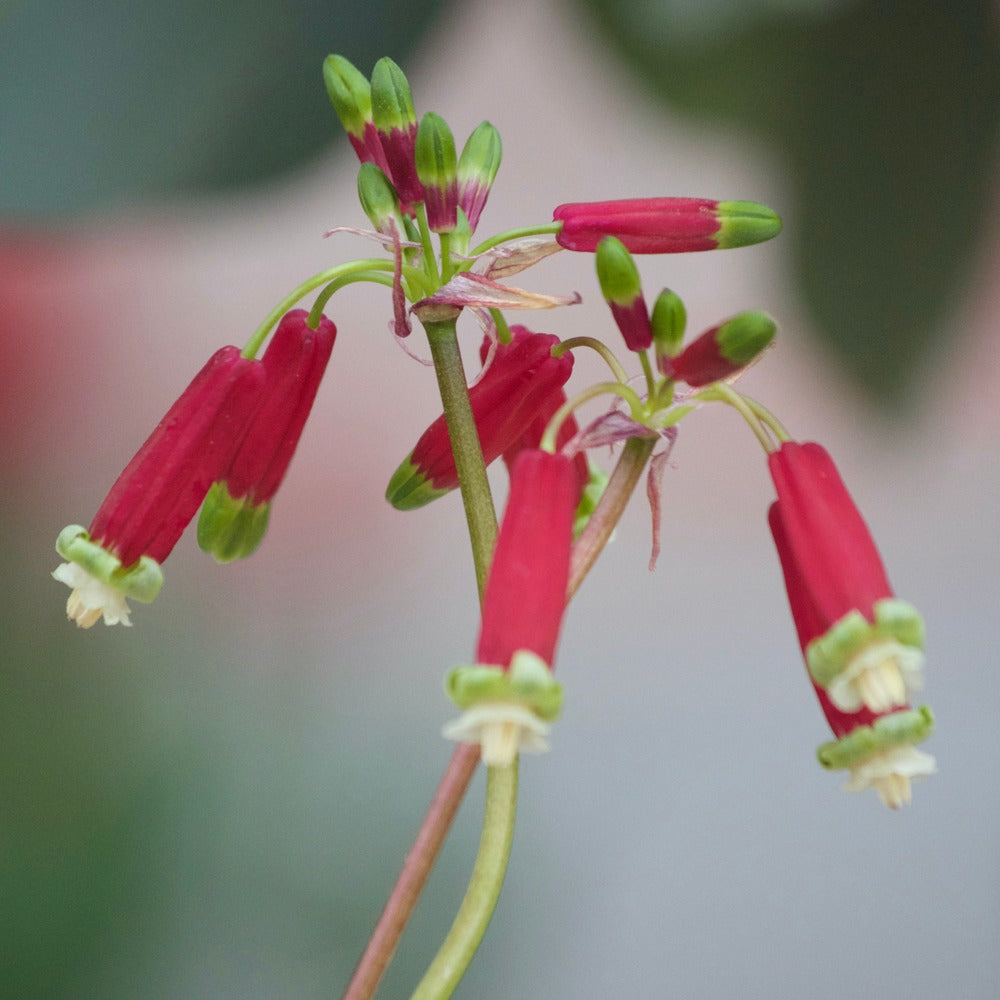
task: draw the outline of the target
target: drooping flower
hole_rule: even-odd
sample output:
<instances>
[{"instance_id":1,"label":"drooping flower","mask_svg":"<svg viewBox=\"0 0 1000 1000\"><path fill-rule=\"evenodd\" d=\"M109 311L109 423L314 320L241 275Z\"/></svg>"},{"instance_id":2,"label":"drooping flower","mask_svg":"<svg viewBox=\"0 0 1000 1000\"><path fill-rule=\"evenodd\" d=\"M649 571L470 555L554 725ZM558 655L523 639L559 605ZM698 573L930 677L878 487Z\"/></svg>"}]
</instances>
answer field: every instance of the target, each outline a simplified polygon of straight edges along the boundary
<instances>
[{"instance_id":1,"label":"drooping flower","mask_svg":"<svg viewBox=\"0 0 1000 1000\"><path fill-rule=\"evenodd\" d=\"M456 740L482 743L484 761L492 766L509 764L519 750L538 751L546 749L547 723L556 717L561 706L562 690L551 672L566 602L573 522L580 497L579 481L571 460L563 455L536 450L521 452L514 465L510 491L485 590L476 664L451 671L447 684L448 693L465 714L445 728L445 735Z\"/></svg>"},{"instance_id":2,"label":"drooping flower","mask_svg":"<svg viewBox=\"0 0 1000 1000\"><path fill-rule=\"evenodd\" d=\"M781 220L770 208L751 201L717 201L708 199L668 197L564 204L554 209L553 218L563 224L555 238L563 248L592 253L605 236L616 236L632 253L655 254L733 248L762 242L776 236L781 227Z\"/></svg>"},{"instance_id":3,"label":"drooping flower","mask_svg":"<svg viewBox=\"0 0 1000 1000\"><path fill-rule=\"evenodd\" d=\"M67 604L68 616L82 627L91 627L102 615L106 623L130 625L127 597L146 602L153 601L163 582L160 564L169 554L213 483L229 464L260 400L265 372L261 364L242 357L237 347L229 346L218 350L176 401L115 482L87 530L74 524L61 531L55 548L66 561L52 575L73 589Z\"/></svg>"},{"instance_id":4,"label":"drooping flower","mask_svg":"<svg viewBox=\"0 0 1000 1000\"><path fill-rule=\"evenodd\" d=\"M774 320L763 312L745 311L701 334L674 357L659 355L658 362L661 372L669 378L680 380L693 387L698 387L733 376L755 360L774 338L777 329Z\"/></svg>"},{"instance_id":5,"label":"drooping flower","mask_svg":"<svg viewBox=\"0 0 1000 1000\"><path fill-rule=\"evenodd\" d=\"M573 360L570 351L553 358L552 349L560 342L554 335L525 332L509 344L499 345L491 365L468 392L485 462L489 465L515 443L547 404L553 392L563 386L572 372ZM396 509L407 510L421 507L457 487L459 478L443 413L425 431L410 454L393 474L385 496Z\"/></svg>"},{"instance_id":6,"label":"drooping flower","mask_svg":"<svg viewBox=\"0 0 1000 1000\"><path fill-rule=\"evenodd\" d=\"M204 502L198 524L198 544L222 563L248 556L259 546L267 527L271 502L289 466L328 363L336 336L336 326L323 315L315 331L307 324L308 311L299 308L283 316L260 361L267 376L260 403L228 468L212 485Z\"/></svg>"},{"instance_id":7,"label":"drooping flower","mask_svg":"<svg viewBox=\"0 0 1000 1000\"><path fill-rule=\"evenodd\" d=\"M884 802L894 808L910 800L910 778L934 772L934 759L913 746L931 734L933 720L929 708L910 709L909 698L922 686L923 624L917 609L894 596L874 541L828 454L819 444L787 442L769 456L769 467L778 498L769 510L769 522L781 563L788 597L799 640L820 703L837 740L820 748L819 759L825 767L850 769L849 790L874 787Z\"/></svg>"}]
</instances>

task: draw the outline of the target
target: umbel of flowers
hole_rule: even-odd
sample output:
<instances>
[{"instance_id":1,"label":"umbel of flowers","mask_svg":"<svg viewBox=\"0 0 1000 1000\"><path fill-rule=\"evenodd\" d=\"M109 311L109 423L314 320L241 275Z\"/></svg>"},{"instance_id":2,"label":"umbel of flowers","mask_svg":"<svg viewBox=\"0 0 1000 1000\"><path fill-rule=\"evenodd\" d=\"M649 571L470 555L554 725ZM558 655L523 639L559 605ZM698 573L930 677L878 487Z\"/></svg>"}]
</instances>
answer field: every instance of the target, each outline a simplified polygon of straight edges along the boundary
<instances>
[{"instance_id":1,"label":"umbel of flowers","mask_svg":"<svg viewBox=\"0 0 1000 1000\"><path fill-rule=\"evenodd\" d=\"M376 243L379 255L335 264L305 279L269 313L244 346L217 349L127 465L87 528L74 524L60 532L56 547L65 562L52 574L71 588L67 612L78 625L129 624L128 598L152 602L164 582L161 566L200 507L198 543L220 562L236 561L257 550L325 372L338 331L323 312L334 295L363 280L389 293L388 328L402 346L416 318L424 327L444 410L432 421L390 478L385 498L398 510L413 511L457 489L461 494L483 606L474 663L449 672L446 690L463 713L444 732L462 744L453 759L468 761L468 744L478 744L490 771L487 816L498 809L510 834L519 753L543 750L564 695L553 673L556 646L568 602L609 540L643 474L653 516L653 560L658 552L661 478L681 423L711 403L726 404L742 417L764 450L777 497L768 516L810 681L835 738L818 750L822 766L849 771L848 789L872 788L893 809L910 800L911 779L934 772L934 759L916 747L932 730L931 710L911 704L922 683L924 623L913 607L895 597L870 534L827 453L816 443L799 444L765 407L735 387L772 344L778 327L759 309L715 319L686 343L688 312L677 290L663 287L648 303L633 254L667 254L749 247L777 235L782 223L772 210L753 201L660 197L560 204L549 218L475 241L503 157L499 132L487 121L476 127L459 152L449 125L434 111L418 115L406 76L391 59L380 59L369 78L341 56L330 56L322 69L329 96L357 156L359 202L372 228L337 228ZM608 337L557 336L508 319L508 313L577 305L580 295L540 293L513 286L508 280L564 250L584 255L610 311ZM387 930L373 937L386 962L419 890L408 886L387 908ZM486 467L502 457L510 473L510 489L499 533ZM606 380L570 390L575 358L592 350L609 369ZM467 377L456 328L460 315L476 324L480 368ZM472 952L457 961L445 945L440 967L449 984L415 996L449 996ZM465 784L445 778L442 795L452 809L432 808L427 822L453 815ZM413 855L427 870L444 834L419 838ZM397 407L400 422L425 424L403 401ZM593 460L617 454L609 474ZM356 975L370 976L367 951ZM478 889L468 906L483 915ZM582 407L605 401L584 420ZM499 892L502 866L490 877Z\"/></svg>"}]
</instances>

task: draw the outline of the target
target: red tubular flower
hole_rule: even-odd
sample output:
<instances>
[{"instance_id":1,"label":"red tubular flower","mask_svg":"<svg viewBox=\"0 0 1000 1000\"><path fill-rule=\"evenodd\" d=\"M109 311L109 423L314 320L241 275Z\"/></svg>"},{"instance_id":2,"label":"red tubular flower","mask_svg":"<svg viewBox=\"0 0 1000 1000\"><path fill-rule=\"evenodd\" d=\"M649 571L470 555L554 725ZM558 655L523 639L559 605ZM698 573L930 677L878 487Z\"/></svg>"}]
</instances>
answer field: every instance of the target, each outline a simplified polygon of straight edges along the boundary
<instances>
[{"instance_id":1,"label":"red tubular flower","mask_svg":"<svg viewBox=\"0 0 1000 1000\"><path fill-rule=\"evenodd\" d=\"M458 668L450 674L446 688L465 714L446 728L444 733L451 738L481 743L484 762L490 765L508 765L520 750L538 751L546 749L547 723L557 716L562 700L562 689L550 674L565 608L574 518L581 493L572 461L563 455L534 450L522 452L514 464L509 495L485 591L476 665Z\"/></svg>"},{"instance_id":2,"label":"red tubular flower","mask_svg":"<svg viewBox=\"0 0 1000 1000\"><path fill-rule=\"evenodd\" d=\"M562 222L562 228L556 235L557 242L566 249L593 253L604 236L616 236L633 253L670 253L731 248L762 242L778 234L781 227L780 218L766 206L747 201L719 201L696 198L651 198L585 203L570 203L556 207L553 219Z\"/></svg>"},{"instance_id":3,"label":"red tubular flower","mask_svg":"<svg viewBox=\"0 0 1000 1000\"><path fill-rule=\"evenodd\" d=\"M850 769L849 790L874 787L884 802L894 808L910 800L909 778L934 772L934 759L913 747L931 732L933 718L928 708L910 709L907 697L920 688L923 657L923 622L914 607L894 597L872 537L824 448L816 444L787 442L769 456L769 467L778 497L769 512L769 522L781 563L789 602L803 654L822 707L837 740L820 748L819 759L825 767Z\"/></svg>"},{"instance_id":4,"label":"red tubular flower","mask_svg":"<svg viewBox=\"0 0 1000 1000\"><path fill-rule=\"evenodd\" d=\"M468 393L486 464L490 464L515 443L546 405L553 392L563 386L572 372L573 360L569 352L555 359L550 352L560 342L556 336L526 332L508 345L499 345L491 365ZM393 474L385 496L399 510L417 509L458 486L456 466L443 413L425 431L410 454Z\"/></svg>"},{"instance_id":5,"label":"red tubular flower","mask_svg":"<svg viewBox=\"0 0 1000 1000\"><path fill-rule=\"evenodd\" d=\"M267 379L259 406L248 426L245 437L225 473L211 487L198 521L198 544L222 563L250 555L258 546L266 530L271 501L285 475L310 412L336 338L336 326L324 316L314 331L307 323L308 311L299 308L286 314L277 327L261 360Z\"/></svg>"},{"instance_id":6,"label":"red tubular flower","mask_svg":"<svg viewBox=\"0 0 1000 1000\"><path fill-rule=\"evenodd\" d=\"M177 400L116 481L91 523L89 532L76 524L62 530L56 548L67 561L53 575L73 588L67 607L70 618L87 628L103 615L107 624L129 624L126 597L151 602L163 582L159 565L169 554L213 483L228 465L259 402L265 373L260 363L243 358L236 346L219 349Z\"/></svg>"}]
</instances>

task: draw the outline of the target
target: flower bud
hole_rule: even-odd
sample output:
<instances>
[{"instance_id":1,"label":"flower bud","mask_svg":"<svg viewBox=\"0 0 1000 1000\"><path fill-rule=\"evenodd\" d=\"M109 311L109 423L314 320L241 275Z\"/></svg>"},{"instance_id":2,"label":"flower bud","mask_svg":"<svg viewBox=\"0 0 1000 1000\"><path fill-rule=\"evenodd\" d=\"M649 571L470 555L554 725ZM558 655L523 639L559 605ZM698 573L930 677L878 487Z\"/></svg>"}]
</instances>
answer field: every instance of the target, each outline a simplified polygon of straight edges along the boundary
<instances>
[{"instance_id":1,"label":"flower bud","mask_svg":"<svg viewBox=\"0 0 1000 1000\"><path fill-rule=\"evenodd\" d=\"M631 255L623 243L612 235L601 240L596 250L596 267L601 290L610 307L614 318L630 350L640 351L649 347L652 342L652 330L637 268Z\"/></svg>"},{"instance_id":2,"label":"flower bud","mask_svg":"<svg viewBox=\"0 0 1000 1000\"><path fill-rule=\"evenodd\" d=\"M358 176L358 192L361 205L376 231L390 237L394 229L401 238L406 234L400 211L399 201L394 188L384 172L372 163L362 163Z\"/></svg>"},{"instance_id":3,"label":"flower bud","mask_svg":"<svg viewBox=\"0 0 1000 1000\"><path fill-rule=\"evenodd\" d=\"M422 200L423 193L416 171L414 158L417 129L417 119L407 78L399 66L388 57L383 57L374 66L371 81L372 114L388 166L386 172L392 181L401 201L408 205Z\"/></svg>"},{"instance_id":4,"label":"flower bud","mask_svg":"<svg viewBox=\"0 0 1000 1000\"><path fill-rule=\"evenodd\" d=\"M458 201L468 220L470 229L474 233L498 172L502 157L502 145L499 132L490 122L484 121L475 129L466 142L458 162Z\"/></svg>"},{"instance_id":5,"label":"flower bud","mask_svg":"<svg viewBox=\"0 0 1000 1000\"><path fill-rule=\"evenodd\" d=\"M469 390L469 398L486 465L491 464L521 436L548 402L553 392L564 385L572 372L573 359L569 351L555 359L550 352L559 342L555 336L533 333L507 345L499 345L490 366ZM402 510L416 509L454 489L458 484L457 472L445 418L442 413L425 431L410 454L392 475L385 497L396 508Z\"/></svg>"},{"instance_id":6,"label":"flower bud","mask_svg":"<svg viewBox=\"0 0 1000 1000\"><path fill-rule=\"evenodd\" d=\"M423 199L425 203L429 229L439 233L450 233L456 228L458 199L457 176L457 161L454 141L450 128L442 117L429 111L422 117L417 133L415 151L416 172L423 188Z\"/></svg>"},{"instance_id":7,"label":"flower bud","mask_svg":"<svg viewBox=\"0 0 1000 1000\"><path fill-rule=\"evenodd\" d=\"M781 219L772 210L755 202L743 201L722 202L696 198L651 198L560 205L553 213L554 220L563 222L555 240L569 250L593 252L603 237L614 234L633 253L670 253L730 248L762 242L776 236L781 227Z\"/></svg>"},{"instance_id":8,"label":"flower bud","mask_svg":"<svg viewBox=\"0 0 1000 1000\"><path fill-rule=\"evenodd\" d=\"M308 311L299 308L283 316L260 362L267 373L260 404L250 421L242 441L225 472L215 482L205 501L198 523L198 542L202 549L213 554L218 561L225 562L250 555L259 546L267 527L271 501L286 473L312 407L336 337L336 326L324 315L315 331L307 324Z\"/></svg>"},{"instance_id":9,"label":"flower bud","mask_svg":"<svg viewBox=\"0 0 1000 1000\"><path fill-rule=\"evenodd\" d=\"M339 55L329 55L324 62L323 71L324 80L329 97L338 116L361 163L373 163L383 170L388 169L377 131L373 122L370 84L367 79L349 60Z\"/></svg>"},{"instance_id":10,"label":"flower bud","mask_svg":"<svg viewBox=\"0 0 1000 1000\"><path fill-rule=\"evenodd\" d=\"M679 352L686 327L686 309L680 297L674 292L665 288L657 298L652 311L650 320L657 358L671 358Z\"/></svg>"},{"instance_id":11,"label":"flower bud","mask_svg":"<svg viewBox=\"0 0 1000 1000\"><path fill-rule=\"evenodd\" d=\"M660 369L667 377L683 381L694 388L730 377L751 363L771 342L776 332L776 325L771 317L762 312L746 311L703 333L693 341L676 357L660 357L659 362Z\"/></svg>"}]
</instances>

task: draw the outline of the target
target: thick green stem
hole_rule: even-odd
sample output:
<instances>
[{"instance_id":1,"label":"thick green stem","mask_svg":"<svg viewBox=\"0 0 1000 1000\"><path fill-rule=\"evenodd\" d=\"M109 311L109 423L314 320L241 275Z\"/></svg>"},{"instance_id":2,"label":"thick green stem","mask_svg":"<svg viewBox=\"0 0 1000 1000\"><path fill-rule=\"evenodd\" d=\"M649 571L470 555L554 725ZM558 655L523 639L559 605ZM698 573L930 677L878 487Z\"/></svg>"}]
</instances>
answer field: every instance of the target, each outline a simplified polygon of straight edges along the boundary
<instances>
[{"instance_id":1,"label":"thick green stem","mask_svg":"<svg viewBox=\"0 0 1000 1000\"><path fill-rule=\"evenodd\" d=\"M659 437L631 437L626 443L596 509L591 516L586 527L574 546L571 560L569 584L567 590L567 602L572 599L580 585L613 533L635 488Z\"/></svg>"},{"instance_id":2,"label":"thick green stem","mask_svg":"<svg viewBox=\"0 0 1000 1000\"><path fill-rule=\"evenodd\" d=\"M504 879L512 843L516 813L518 777L518 763L516 758L510 766L488 768L485 814L479 851L467 892L447 938L413 994L411 1000L445 1000L452 995L477 950L494 911Z\"/></svg>"},{"instance_id":3,"label":"thick green stem","mask_svg":"<svg viewBox=\"0 0 1000 1000\"><path fill-rule=\"evenodd\" d=\"M470 537L479 593L483 592L496 538L497 520L478 435L470 404L456 331L455 319L424 323L434 363L447 426L453 450Z\"/></svg>"}]
</instances>

